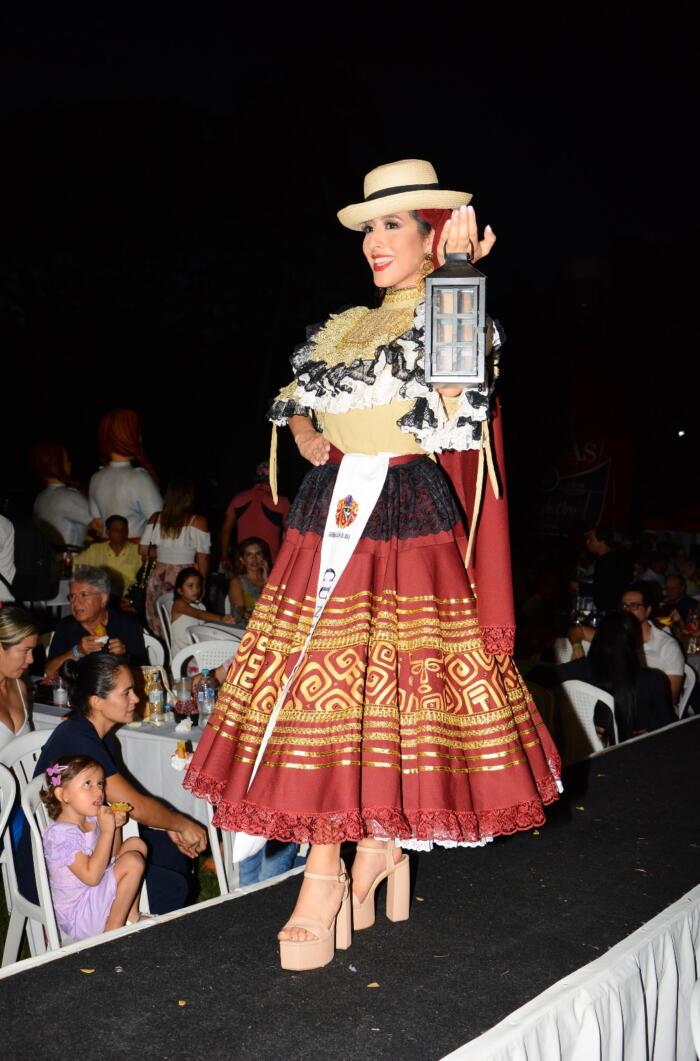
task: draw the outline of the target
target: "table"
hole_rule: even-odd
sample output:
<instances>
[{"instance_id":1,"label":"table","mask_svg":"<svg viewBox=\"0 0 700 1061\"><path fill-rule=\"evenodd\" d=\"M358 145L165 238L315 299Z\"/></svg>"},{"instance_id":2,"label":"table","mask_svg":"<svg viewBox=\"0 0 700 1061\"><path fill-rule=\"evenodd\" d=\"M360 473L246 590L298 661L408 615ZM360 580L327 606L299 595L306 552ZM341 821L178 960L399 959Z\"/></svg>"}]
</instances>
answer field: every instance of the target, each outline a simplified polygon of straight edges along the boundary
<instances>
[{"instance_id":1,"label":"table","mask_svg":"<svg viewBox=\"0 0 700 1061\"><path fill-rule=\"evenodd\" d=\"M184 772L176 771L169 762L176 749L178 740L185 739L195 748L203 730L198 726L193 728L186 734L175 734L175 722L167 722L157 727L145 722L138 728L123 726L114 731L124 762L134 779L139 782L147 793L162 799L176 809L207 826L206 801L194 797L182 787ZM55 729L67 712L65 708L43 703L34 703L33 719L35 730Z\"/></svg>"}]
</instances>

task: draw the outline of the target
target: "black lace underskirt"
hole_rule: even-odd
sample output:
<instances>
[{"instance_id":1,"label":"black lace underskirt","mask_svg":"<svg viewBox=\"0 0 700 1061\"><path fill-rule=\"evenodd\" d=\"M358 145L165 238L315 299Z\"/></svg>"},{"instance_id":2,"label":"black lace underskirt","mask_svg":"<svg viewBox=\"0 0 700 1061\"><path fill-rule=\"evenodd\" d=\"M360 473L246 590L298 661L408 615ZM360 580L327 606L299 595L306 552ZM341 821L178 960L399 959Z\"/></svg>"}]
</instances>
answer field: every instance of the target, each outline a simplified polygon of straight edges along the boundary
<instances>
[{"instance_id":1,"label":"black lace underskirt","mask_svg":"<svg viewBox=\"0 0 700 1061\"><path fill-rule=\"evenodd\" d=\"M426 457L419 457L409 462L389 467L384 487L366 526L363 536L374 540L405 539L420 537L450 530L460 521L447 479L435 462ZM327 464L310 470L305 477L297 494L289 515L289 525L302 533L313 532L321 536L325 528L328 509L332 497L339 465Z\"/></svg>"}]
</instances>

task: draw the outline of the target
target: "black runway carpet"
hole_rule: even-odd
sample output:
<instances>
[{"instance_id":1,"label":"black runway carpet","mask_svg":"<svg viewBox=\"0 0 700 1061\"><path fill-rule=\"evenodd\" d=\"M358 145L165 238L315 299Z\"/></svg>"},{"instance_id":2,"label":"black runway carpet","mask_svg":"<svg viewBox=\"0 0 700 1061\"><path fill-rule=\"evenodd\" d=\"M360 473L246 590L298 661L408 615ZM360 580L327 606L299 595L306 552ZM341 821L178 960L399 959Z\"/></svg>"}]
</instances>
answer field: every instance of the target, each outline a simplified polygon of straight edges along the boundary
<instances>
[{"instance_id":1,"label":"black runway carpet","mask_svg":"<svg viewBox=\"0 0 700 1061\"><path fill-rule=\"evenodd\" d=\"M700 719L614 751L569 774L566 794L538 834L520 834L477 850L438 851L416 858L411 921L395 926L385 920L382 895L375 929L356 934L351 950L338 953L328 968L303 975L280 971L273 937L293 907L298 879L0 981L0 1048L7 1061L61 1058L208 1059L437 1059L484 1031L566 974L593 960L700 882L700 837L697 814Z\"/></svg>"}]
</instances>

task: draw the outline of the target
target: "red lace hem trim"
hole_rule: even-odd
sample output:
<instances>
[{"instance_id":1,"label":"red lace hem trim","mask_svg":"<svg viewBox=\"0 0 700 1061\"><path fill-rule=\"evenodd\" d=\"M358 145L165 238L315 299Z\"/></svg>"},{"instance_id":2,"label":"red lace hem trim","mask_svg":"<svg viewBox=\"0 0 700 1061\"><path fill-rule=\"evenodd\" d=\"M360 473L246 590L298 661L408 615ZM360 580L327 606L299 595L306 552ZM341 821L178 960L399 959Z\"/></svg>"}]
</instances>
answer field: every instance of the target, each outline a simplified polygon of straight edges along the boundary
<instances>
[{"instance_id":1,"label":"red lace hem trim","mask_svg":"<svg viewBox=\"0 0 700 1061\"><path fill-rule=\"evenodd\" d=\"M514 652L515 640L515 626L482 626L481 631L482 641L486 652L492 655L507 655L512 656Z\"/></svg>"},{"instance_id":2,"label":"red lace hem trim","mask_svg":"<svg viewBox=\"0 0 700 1061\"><path fill-rule=\"evenodd\" d=\"M250 835L300 843L325 844L356 841L368 836L383 839L413 839L439 842L476 843L488 838L527 830L545 824L543 806L559 798L555 777L549 776L537 782L540 798L505 807L477 813L442 810L423 810L406 814L389 807L375 807L337 814L295 815L263 808L244 800L235 804L221 799L225 783L190 770L184 784L194 795L204 798L217 807L212 821L215 825L232 832L243 831Z\"/></svg>"}]
</instances>

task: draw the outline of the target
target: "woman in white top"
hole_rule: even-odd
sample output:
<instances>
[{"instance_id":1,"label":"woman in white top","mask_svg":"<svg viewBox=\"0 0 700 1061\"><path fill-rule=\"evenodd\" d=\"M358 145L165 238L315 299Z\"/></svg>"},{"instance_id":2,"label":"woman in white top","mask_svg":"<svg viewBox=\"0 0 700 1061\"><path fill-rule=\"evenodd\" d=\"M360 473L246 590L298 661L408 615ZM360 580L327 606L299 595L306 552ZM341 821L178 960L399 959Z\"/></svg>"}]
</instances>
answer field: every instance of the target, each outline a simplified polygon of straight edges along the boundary
<instances>
[{"instance_id":1,"label":"woman in white top","mask_svg":"<svg viewBox=\"0 0 700 1061\"><path fill-rule=\"evenodd\" d=\"M102 417L98 429L98 442L104 466L92 476L89 488L89 503L92 526L98 535L104 536L104 523L112 514L127 517L129 525L128 535L130 540L138 541L150 516L162 508L163 502L155 480L155 472L143 451L138 414L132 410L113 410Z\"/></svg>"},{"instance_id":2,"label":"woman in white top","mask_svg":"<svg viewBox=\"0 0 700 1061\"><path fill-rule=\"evenodd\" d=\"M208 572L210 548L210 536L206 517L191 512L194 501L194 485L188 481L172 481L167 489L162 511L155 513L149 520L141 539L140 552L143 557L153 556L151 550L155 549L157 562L148 580L146 594L146 616L149 627L156 636L162 637L163 633L156 609L157 600L162 595L173 591L178 573L185 567L196 566L204 580Z\"/></svg>"},{"instance_id":3,"label":"woman in white top","mask_svg":"<svg viewBox=\"0 0 700 1061\"><path fill-rule=\"evenodd\" d=\"M31 448L29 457L32 470L45 488L37 495L34 504L34 515L42 524L47 524L56 531L65 545L82 547L91 518L87 497L71 485L71 463L63 445L54 441L41 441Z\"/></svg>"},{"instance_id":4,"label":"woman in white top","mask_svg":"<svg viewBox=\"0 0 700 1061\"><path fill-rule=\"evenodd\" d=\"M23 676L33 661L33 652L38 642L38 633L30 617L22 608L6 607L0 610L0 749L11 742L15 737L26 733L30 730L27 708L28 696Z\"/></svg>"}]
</instances>

